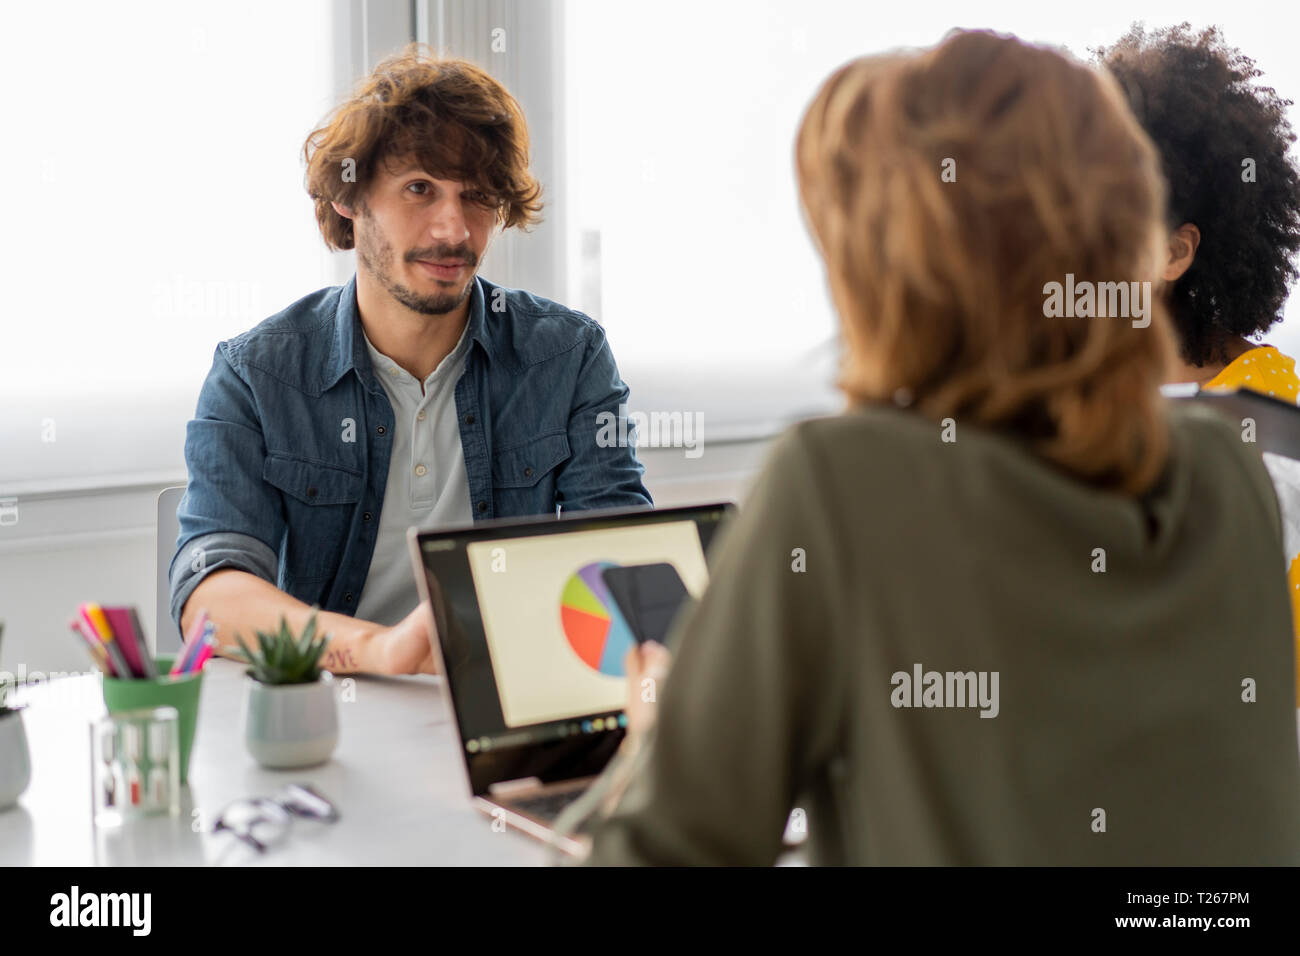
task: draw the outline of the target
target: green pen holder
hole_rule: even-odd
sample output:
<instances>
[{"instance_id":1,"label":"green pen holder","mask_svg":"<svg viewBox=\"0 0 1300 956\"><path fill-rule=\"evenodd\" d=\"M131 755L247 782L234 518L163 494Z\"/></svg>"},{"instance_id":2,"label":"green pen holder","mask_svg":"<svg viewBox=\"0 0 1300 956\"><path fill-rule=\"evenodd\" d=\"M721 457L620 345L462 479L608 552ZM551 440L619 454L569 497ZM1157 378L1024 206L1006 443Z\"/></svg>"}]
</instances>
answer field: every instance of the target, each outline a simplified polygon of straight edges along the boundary
<instances>
[{"instance_id":1,"label":"green pen holder","mask_svg":"<svg viewBox=\"0 0 1300 956\"><path fill-rule=\"evenodd\" d=\"M183 786L187 781L189 762L197 721L202 676L200 672L174 676L162 676L155 679L121 679L107 676L103 678L103 690L106 707L111 714L134 710L169 706L175 708L178 713L180 765L180 782ZM157 672L161 675L167 675L174 662L174 655L156 657Z\"/></svg>"}]
</instances>

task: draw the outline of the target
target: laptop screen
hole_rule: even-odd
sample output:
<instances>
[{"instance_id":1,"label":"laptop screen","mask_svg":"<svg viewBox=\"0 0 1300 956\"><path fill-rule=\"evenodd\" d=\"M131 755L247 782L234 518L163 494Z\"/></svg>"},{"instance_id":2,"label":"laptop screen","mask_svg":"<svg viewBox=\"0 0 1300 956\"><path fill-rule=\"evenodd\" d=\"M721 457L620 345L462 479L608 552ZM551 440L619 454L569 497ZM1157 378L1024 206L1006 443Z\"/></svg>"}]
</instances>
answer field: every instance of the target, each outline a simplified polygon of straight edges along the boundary
<instances>
[{"instance_id":1,"label":"laptop screen","mask_svg":"<svg viewBox=\"0 0 1300 956\"><path fill-rule=\"evenodd\" d=\"M671 617L670 599L700 596L707 582L706 552L729 504L682 508L577 514L565 517L484 522L467 530L417 533L415 543L433 610L441 654L472 788L477 795L496 782L532 777L548 782L598 773L618 746L624 733L626 688L624 659L638 632L660 632Z\"/></svg>"}]
</instances>

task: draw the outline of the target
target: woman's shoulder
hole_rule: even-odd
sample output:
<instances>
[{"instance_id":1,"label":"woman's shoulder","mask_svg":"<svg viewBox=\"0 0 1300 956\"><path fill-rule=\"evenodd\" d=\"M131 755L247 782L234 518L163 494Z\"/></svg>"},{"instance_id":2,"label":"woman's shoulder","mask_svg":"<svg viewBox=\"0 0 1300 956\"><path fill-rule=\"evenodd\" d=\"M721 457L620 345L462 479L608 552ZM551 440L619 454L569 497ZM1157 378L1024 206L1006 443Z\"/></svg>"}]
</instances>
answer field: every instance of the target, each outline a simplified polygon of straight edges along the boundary
<instances>
[{"instance_id":1,"label":"woman's shoulder","mask_svg":"<svg viewBox=\"0 0 1300 956\"><path fill-rule=\"evenodd\" d=\"M887 403L855 405L837 414L801 421L788 430L784 438L798 442L818 444L837 448L852 449L854 439L870 438L879 442L903 444L928 444L935 440L943 440L942 430L947 426L950 432L949 443L953 440L957 423L951 420L934 421L914 410Z\"/></svg>"},{"instance_id":2,"label":"woman's shoulder","mask_svg":"<svg viewBox=\"0 0 1300 956\"><path fill-rule=\"evenodd\" d=\"M1172 435L1170 468L1184 468L1190 473L1193 495L1205 500L1204 504L1217 510L1228 510L1234 502L1238 507L1232 509L1241 517L1240 505L1253 500L1255 507L1248 509L1261 516L1270 526L1278 527L1280 518L1273 486L1260 449L1255 440L1255 429L1249 420L1233 421L1221 411L1193 400L1174 399L1169 402L1169 417Z\"/></svg>"},{"instance_id":3,"label":"woman's shoulder","mask_svg":"<svg viewBox=\"0 0 1300 956\"><path fill-rule=\"evenodd\" d=\"M1246 351L1234 359L1222 371L1206 384L1205 388L1246 388L1290 402L1300 401L1300 379L1295 372L1295 360L1272 346L1264 345Z\"/></svg>"},{"instance_id":4,"label":"woman's shoulder","mask_svg":"<svg viewBox=\"0 0 1300 956\"><path fill-rule=\"evenodd\" d=\"M1220 464L1226 467L1248 467L1254 462L1262 469L1261 453L1255 442L1255 430L1248 418L1236 423L1222 411L1192 399L1171 399L1168 403L1168 415L1176 453L1180 451L1191 461Z\"/></svg>"},{"instance_id":5,"label":"woman's shoulder","mask_svg":"<svg viewBox=\"0 0 1300 956\"><path fill-rule=\"evenodd\" d=\"M931 420L914 411L889 404L857 405L834 415L803 420L790 427L774 441L772 458L776 461L792 459L811 459L821 471L837 466L856 468L869 464L874 474L886 469L889 462L937 453L945 445L951 445L956 439L957 422Z\"/></svg>"},{"instance_id":6,"label":"woman's shoulder","mask_svg":"<svg viewBox=\"0 0 1300 956\"><path fill-rule=\"evenodd\" d=\"M1005 480L1020 488L1043 485L1046 492L1062 494L1082 483L1061 473L1016 439L952 418L934 420L914 411L889 404L858 405L836 415L806 420L790 428L775 442L771 458L776 467L799 468L821 479L837 471L849 472L863 492L941 484L946 473L950 484L977 481L980 473L999 483ZM1191 400L1170 399L1166 407L1170 433L1169 473L1185 472L1196 496L1251 496L1263 501L1272 496L1271 484L1248 423L1236 424L1217 410Z\"/></svg>"},{"instance_id":7,"label":"woman's shoulder","mask_svg":"<svg viewBox=\"0 0 1300 956\"><path fill-rule=\"evenodd\" d=\"M914 411L889 404L858 405L839 414L801 421L787 431L777 443L843 453L861 452L868 447L878 457L881 451L913 447L937 453L947 451L943 446L978 445L982 450L994 447L1018 454L1024 446L1012 437L952 417L935 420ZM1240 460L1260 457L1251 444L1253 433L1244 422L1240 428L1220 411L1194 401L1173 399L1166 402L1170 431L1201 448L1213 449L1214 458L1231 448Z\"/></svg>"}]
</instances>

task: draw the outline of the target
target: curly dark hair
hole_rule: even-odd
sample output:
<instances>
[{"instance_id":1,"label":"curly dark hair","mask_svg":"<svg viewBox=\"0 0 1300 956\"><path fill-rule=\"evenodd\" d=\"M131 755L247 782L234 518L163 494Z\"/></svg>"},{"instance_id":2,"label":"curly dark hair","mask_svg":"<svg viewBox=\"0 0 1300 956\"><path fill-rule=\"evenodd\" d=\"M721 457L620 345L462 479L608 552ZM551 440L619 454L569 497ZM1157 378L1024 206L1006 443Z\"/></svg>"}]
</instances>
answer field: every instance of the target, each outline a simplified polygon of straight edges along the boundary
<instances>
[{"instance_id":1,"label":"curly dark hair","mask_svg":"<svg viewBox=\"0 0 1300 956\"><path fill-rule=\"evenodd\" d=\"M1195 366L1228 361L1226 346L1233 338L1260 335L1278 320L1297 270L1292 258L1300 247L1300 176L1286 152L1296 138L1285 114L1292 101L1255 82L1262 74L1252 60L1227 44L1216 26L1195 33L1187 23L1148 32L1137 22L1113 46L1090 49L1090 53L1118 79L1135 114L1160 153L1168 186L1169 227L1192 222L1202 233L1193 263L1169 291L1169 307L1180 337L1184 358ZM1244 181L1244 160L1254 159L1254 181Z\"/></svg>"}]
</instances>

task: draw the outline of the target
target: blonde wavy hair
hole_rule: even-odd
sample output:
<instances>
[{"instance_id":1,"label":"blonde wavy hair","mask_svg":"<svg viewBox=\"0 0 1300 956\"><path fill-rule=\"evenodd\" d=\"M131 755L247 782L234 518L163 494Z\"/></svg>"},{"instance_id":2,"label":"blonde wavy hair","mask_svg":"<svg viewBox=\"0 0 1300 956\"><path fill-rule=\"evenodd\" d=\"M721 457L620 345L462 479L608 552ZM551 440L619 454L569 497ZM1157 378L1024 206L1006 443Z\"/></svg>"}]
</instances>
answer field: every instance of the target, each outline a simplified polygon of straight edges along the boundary
<instances>
[{"instance_id":1,"label":"blonde wavy hair","mask_svg":"<svg viewBox=\"0 0 1300 956\"><path fill-rule=\"evenodd\" d=\"M1016 434L1047 460L1089 484L1136 496L1156 481L1168 455L1169 434L1159 385L1175 352L1171 328L1154 291L1148 296L1151 323L1143 329L1124 318L1069 318L1044 315L1047 283L1150 281L1154 290L1164 246L1164 189L1157 153L1129 111L1114 80L1062 54L989 32L959 31L928 51L857 59L836 70L819 90L799 126L795 155L802 207L825 263L846 346L839 386L853 403L903 399L936 421L946 417Z\"/></svg>"}]
</instances>

